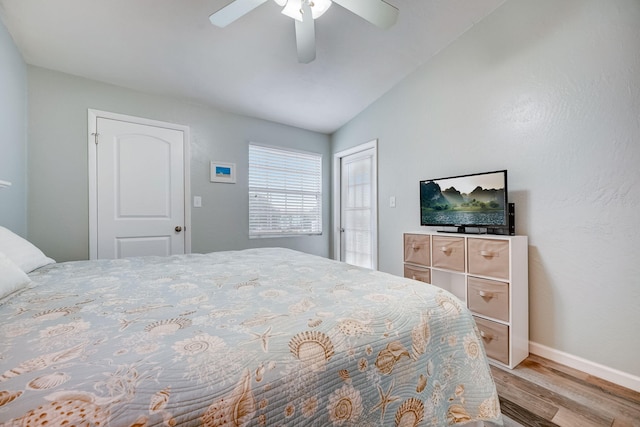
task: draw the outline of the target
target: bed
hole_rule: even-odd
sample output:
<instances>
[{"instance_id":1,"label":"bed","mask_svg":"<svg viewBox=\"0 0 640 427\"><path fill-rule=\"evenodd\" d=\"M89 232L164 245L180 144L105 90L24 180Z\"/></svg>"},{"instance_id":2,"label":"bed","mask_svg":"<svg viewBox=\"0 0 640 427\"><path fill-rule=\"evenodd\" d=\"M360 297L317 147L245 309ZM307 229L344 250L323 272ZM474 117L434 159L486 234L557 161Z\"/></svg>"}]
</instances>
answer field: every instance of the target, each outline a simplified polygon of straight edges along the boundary
<instances>
[{"instance_id":1,"label":"bed","mask_svg":"<svg viewBox=\"0 0 640 427\"><path fill-rule=\"evenodd\" d=\"M468 311L451 294L430 285L282 248L272 248L175 256L51 263L29 272L27 285L0 298L0 425L153 426L439 426L483 421L487 425L502 425L498 398L478 332Z\"/></svg>"}]
</instances>

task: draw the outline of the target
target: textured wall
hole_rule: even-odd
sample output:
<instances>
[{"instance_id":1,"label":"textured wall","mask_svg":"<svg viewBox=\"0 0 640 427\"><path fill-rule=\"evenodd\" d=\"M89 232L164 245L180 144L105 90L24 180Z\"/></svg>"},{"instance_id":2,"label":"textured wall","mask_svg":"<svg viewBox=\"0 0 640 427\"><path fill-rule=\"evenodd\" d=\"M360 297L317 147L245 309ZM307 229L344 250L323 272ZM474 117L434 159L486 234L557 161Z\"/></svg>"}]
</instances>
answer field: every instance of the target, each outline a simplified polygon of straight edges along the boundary
<instances>
[{"instance_id":1,"label":"textured wall","mask_svg":"<svg viewBox=\"0 0 640 427\"><path fill-rule=\"evenodd\" d=\"M0 224L21 235L26 236L27 230L27 188L26 158L27 146L27 76L26 65L4 25L0 20L0 180L12 182L12 186L6 189L0 189Z\"/></svg>"},{"instance_id":2,"label":"textured wall","mask_svg":"<svg viewBox=\"0 0 640 427\"><path fill-rule=\"evenodd\" d=\"M640 327L640 229L637 225L640 202L640 3L636 0L510 0L333 135L333 152L379 137L380 270L402 274L402 232L419 230L418 181L422 179L507 168L509 172L509 196L516 204L516 233L529 235L530 301L530 337L533 342L638 376L640 372L638 331ZM395 195L398 208L389 208L388 199Z\"/></svg>"},{"instance_id":3,"label":"textured wall","mask_svg":"<svg viewBox=\"0 0 640 427\"><path fill-rule=\"evenodd\" d=\"M29 86L29 238L48 255L59 261L88 259L88 207L87 112L89 108L180 124L189 126L191 134L191 193L202 197L203 208L192 208L192 252L205 252L263 246L282 246L327 257L329 250L329 235L273 239L248 239L248 191L247 174L249 141L319 152L324 156L324 223L329 225L329 171L329 136L274 123L231 114L165 97L147 95L126 89L36 67L28 66ZM209 166L211 160L237 163L237 184L209 183Z\"/></svg>"}]
</instances>

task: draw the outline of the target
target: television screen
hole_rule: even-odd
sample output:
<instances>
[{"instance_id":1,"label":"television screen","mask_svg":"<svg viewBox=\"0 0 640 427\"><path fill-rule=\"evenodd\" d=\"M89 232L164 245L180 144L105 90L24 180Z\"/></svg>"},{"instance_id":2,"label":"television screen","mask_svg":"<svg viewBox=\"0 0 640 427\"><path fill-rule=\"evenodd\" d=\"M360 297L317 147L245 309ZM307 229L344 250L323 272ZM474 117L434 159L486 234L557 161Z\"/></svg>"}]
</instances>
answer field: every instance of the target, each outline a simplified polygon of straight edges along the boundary
<instances>
[{"instance_id":1,"label":"television screen","mask_svg":"<svg viewBox=\"0 0 640 427\"><path fill-rule=\"evenodd\" d=\"M462 227L499 228L508 227L507 171L501 171L489 172L420 181L420 198L421 226L451 226Z\"/></svg>"}]
</instances>

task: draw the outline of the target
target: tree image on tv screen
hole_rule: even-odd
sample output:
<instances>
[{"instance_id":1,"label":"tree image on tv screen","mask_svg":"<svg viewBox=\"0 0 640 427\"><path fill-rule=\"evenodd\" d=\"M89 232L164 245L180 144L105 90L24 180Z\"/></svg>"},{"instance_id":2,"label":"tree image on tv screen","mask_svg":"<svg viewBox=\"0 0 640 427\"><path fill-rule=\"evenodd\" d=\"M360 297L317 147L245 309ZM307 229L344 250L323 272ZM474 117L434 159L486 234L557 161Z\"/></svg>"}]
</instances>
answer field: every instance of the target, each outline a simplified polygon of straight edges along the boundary
<instances>
[{"instance_id":1,"label":"tree image on tv screen","mask_svg":"<svg viewBox=\"0 0 640 427\"><path fill-rule=\"evenodd\" d=\"M425 181L420 183L420 201L422 220L422 225L492 225L499 226L505 224L504 203L505 203L504 188L491 188L487 189L477 186L470 193L462 193L452 186L443 190L436 181Z\"/></svg>"}]
</instances>

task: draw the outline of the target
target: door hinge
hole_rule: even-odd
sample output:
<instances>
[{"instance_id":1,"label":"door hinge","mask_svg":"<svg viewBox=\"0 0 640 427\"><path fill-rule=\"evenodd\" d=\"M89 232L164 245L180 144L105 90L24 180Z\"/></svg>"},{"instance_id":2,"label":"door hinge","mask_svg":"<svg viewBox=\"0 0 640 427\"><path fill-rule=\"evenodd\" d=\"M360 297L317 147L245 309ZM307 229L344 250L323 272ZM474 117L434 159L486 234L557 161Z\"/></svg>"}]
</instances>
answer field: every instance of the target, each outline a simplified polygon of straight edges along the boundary
<instances>
[{"instance_id":1,"label":"door hinge","mask_svg":"<svg viewBox=\"0 0 640 427\"><path fill-rule=\"evenodd\" d=\"M94 136L94 142L97 146L98 143L98 140L99 134L97 133L91 133L92 136Z\"/></svg>"}]
</instances>

